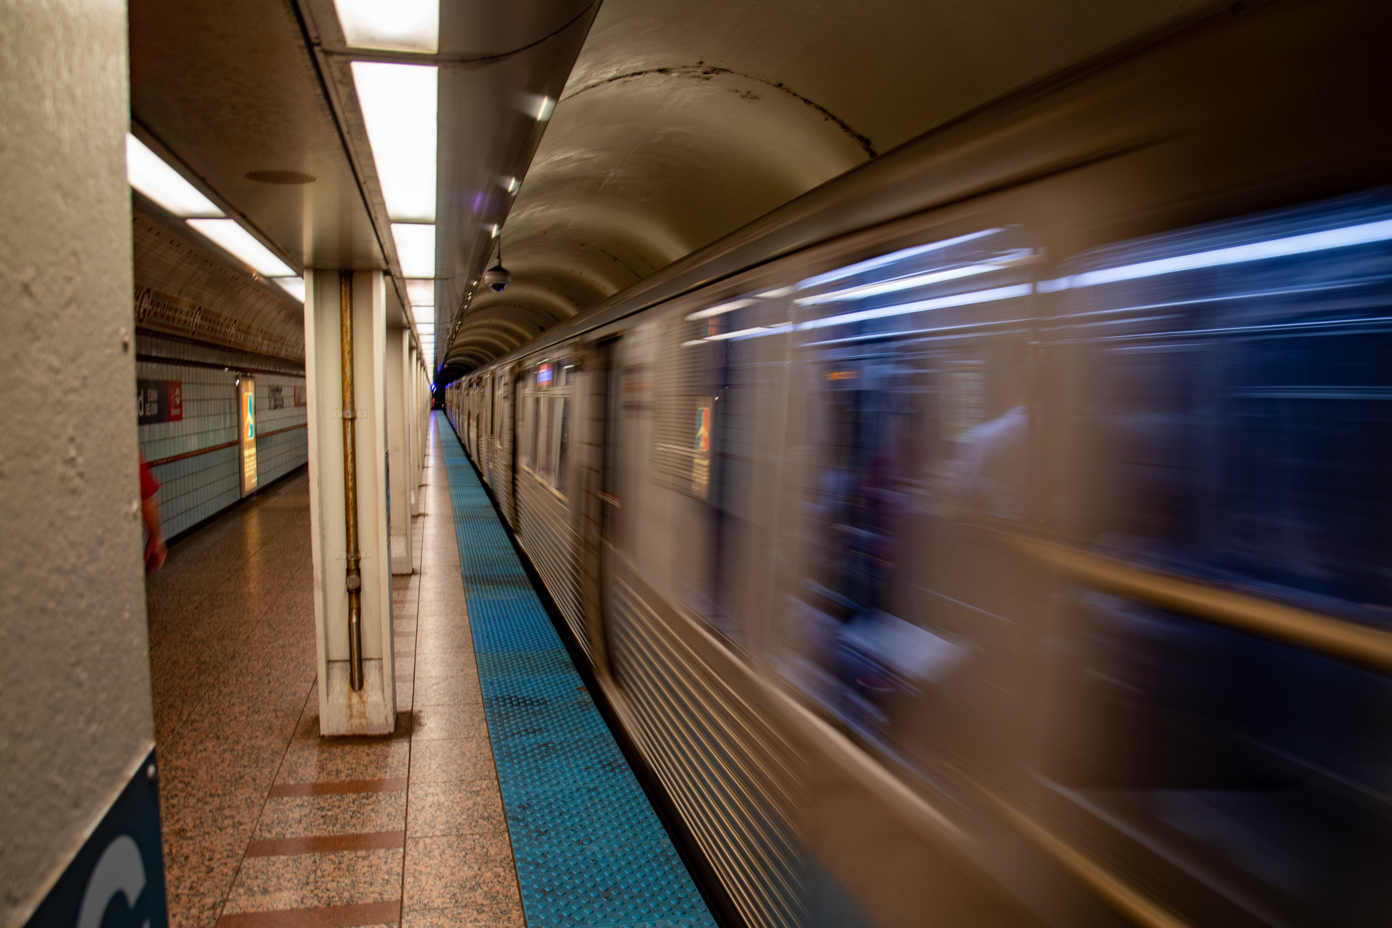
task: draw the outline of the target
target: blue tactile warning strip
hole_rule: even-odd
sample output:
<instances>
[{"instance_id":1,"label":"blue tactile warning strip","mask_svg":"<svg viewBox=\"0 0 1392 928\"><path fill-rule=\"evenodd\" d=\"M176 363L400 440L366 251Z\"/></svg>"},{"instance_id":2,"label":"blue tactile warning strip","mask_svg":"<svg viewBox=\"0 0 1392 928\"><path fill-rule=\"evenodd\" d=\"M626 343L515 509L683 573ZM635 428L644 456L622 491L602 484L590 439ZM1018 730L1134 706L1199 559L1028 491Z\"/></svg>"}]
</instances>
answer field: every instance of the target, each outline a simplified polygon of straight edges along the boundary
<instances>
[{"instance_id":1,"label":"blue tactile warning strip","mask_svg":"<svg viewBox=\"0 0 1392 928\"><path fill-rule=\"evenodd\" d=\"M441 432L467 602L486 714L528 927L609 926L628 928L714 928L715 922L665 830L586 690L464 451L444 418L436 413Z\"/></svg>"}]
</instances>

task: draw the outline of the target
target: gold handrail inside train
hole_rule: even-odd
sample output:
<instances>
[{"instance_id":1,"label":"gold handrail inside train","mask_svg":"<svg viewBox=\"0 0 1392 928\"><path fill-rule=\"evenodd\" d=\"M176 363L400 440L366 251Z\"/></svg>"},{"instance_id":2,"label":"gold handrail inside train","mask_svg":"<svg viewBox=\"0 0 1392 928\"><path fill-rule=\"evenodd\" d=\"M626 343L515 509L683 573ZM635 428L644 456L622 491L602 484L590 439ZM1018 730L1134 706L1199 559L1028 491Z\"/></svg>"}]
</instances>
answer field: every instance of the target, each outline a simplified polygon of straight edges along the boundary
<instances>
[{"instance_id":1,"label":"gold handrail inside train","mask_svg":"<svg viewBox=\"0 0 1392 928\"><path fill-rule=\"evenodd\" d=\"M998 534L1009 546L1063 574L1097 588L1120 594L1196 618L1294 645L1392 675L1392 634L1307 610L1157 572L1140 569L1115 560L1086 553L1064 545L1004 532Z\"/></svg>"}]
</instances>

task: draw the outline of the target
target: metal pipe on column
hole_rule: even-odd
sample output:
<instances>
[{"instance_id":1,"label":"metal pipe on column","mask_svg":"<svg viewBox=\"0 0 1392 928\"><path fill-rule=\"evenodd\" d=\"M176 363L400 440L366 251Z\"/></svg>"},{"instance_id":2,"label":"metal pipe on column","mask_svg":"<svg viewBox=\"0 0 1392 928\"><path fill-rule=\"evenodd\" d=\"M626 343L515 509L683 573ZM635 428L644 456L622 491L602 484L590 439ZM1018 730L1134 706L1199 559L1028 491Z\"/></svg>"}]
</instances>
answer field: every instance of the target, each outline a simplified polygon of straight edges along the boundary
<instances>
[{"instance_id":1,"label":"metal pipe on column","mask_svg":"<svg viewBox=\"0 0 1392 928\"><path fill-rule=\"evenodd\" d=\"M345 498L347 562L345 583L348 595L350 679L351 690L361 691L364 683L361 617L361 581L357 502L355 424L356 411L353 366L352 271L340 271L340 318Z\"/></svg>"}]
</instances>

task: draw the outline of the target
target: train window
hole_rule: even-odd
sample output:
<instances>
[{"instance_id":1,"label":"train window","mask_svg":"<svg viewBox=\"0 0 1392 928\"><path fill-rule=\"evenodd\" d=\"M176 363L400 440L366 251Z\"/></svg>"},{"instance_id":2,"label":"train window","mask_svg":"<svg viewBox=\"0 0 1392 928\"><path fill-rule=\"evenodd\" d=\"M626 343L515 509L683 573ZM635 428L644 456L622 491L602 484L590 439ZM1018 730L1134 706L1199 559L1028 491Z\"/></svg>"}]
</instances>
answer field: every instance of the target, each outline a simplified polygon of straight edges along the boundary
<instances>
[{"instance_id":1,"label":"train window","mask_svg":"<svg viewBox=\"0 0 1392 928\"><path fill-rule=\"evenodd\" d=\"M1058 396L1058 529L1081 551L1250 597L1283 603L1352 624L1392 630L1392 313L1392 201L1362 197L1119 245L1084 256L1045 288L1055 291L1061 315L1047 348L1070 373ZM1385 721L1392 709L1388 678L1305 650L1163 609L1119 592L1080 585L1065 590L1043 645L1052 701L1035 779L1082 818L1117 823L1114 829L1090 827L1100 854L1131 859L1146 853L1178 861L1247 915L1293 925L1385 924L1392 915L1392 895L1381 871L1392 858L1387 822L1392 816L1392 759Z\"/></svg>"},{"instance_id":2,"label":"train window","mask_svg":"<svg viewBox=\"0 0 1392 928\"><path fill-rule=\"evenodd\" d=\"M572 363L567 361L546 361L537 365L529 379L529 395L525 402L529 417L528 424L518 432L525 436L519 455L522 464L536 477L564 495L567 491L570 461L571 395Z\"/></svg>"},{"instance_id":3,"label":"train window","mask_svg":"<svg viewBox=\"0 0 1392 928\"><path fill-rule=\"evenodd\" d=\"M527 465L535 471L540 465L541 459L540 437L544 434L543 427L543 414L546 408L540 397L533 396L531 400L531 427L530 436L527 446Z\"/></svg>"},{"instance_id":4,"label":"train window","mask_svg":"<svg viewBox=\"0 0 1392 928\"><path fill-rule=\"evenodd\" d=\"M571 397L557 397L560 407L557 429L557 456L554 471L553 485L563 494L568 493L568 477L570 438ZM571 370L567 367L567 373Z\"/></svg>"},{"instance_id":5,"label":"train window","mask_svg":"<svg viewBox=\"0 0 1392 928\"><path fill-rule=\"evenodd\" d=\"M986 529L1023 525L1031 510L1027 478L1034 407L1031 396L1036 335L1034 273L1042 251L1029 231L1011 225L954 236L833 269L800 282L792 293L794 388L790 395L790 575L770 656L781 673L826 711L876 747L922 768L940 757L976 750L973 739L999 722L1016 691L1012 627L1026 590L1010 556L981 540Z\"/></svg>"}]
</instances>

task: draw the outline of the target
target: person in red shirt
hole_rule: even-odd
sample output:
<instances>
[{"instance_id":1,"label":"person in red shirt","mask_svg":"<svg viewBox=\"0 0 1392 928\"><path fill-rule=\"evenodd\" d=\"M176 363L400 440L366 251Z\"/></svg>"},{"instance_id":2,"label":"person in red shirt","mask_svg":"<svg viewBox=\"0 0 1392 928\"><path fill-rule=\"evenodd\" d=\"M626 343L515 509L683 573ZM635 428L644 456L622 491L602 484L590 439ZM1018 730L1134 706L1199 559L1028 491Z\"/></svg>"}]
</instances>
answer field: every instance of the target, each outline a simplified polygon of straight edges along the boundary
<instances>
[{"instance_id":1,"label":"person in red shirt","mask_svg":"<svg viewBox=\"0 0 1392 928\"><path fill-rule=\"evenodd\" d=\"M141 454L140 459L141 509L142 519L147 534L144 551L146 572L153 572L159 569L165 561L167 554L167 548L162 534L160 510L156 496L160 485Z\"/></svg>"}]
</instances>

